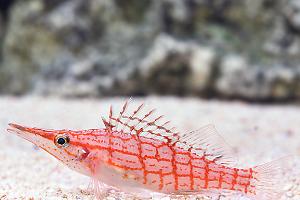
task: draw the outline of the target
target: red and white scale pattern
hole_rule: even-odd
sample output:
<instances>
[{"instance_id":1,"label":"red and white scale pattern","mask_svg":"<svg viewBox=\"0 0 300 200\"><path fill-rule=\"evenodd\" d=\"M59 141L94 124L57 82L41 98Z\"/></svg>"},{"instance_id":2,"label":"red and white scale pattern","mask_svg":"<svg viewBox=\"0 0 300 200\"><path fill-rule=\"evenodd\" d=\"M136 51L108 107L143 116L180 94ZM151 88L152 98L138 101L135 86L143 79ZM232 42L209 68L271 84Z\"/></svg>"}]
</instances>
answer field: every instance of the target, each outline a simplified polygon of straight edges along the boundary
<instances>
[{"instance_id":1,"label":"red and white scale pattern","mask_svg":"<svg viewBox=\"0 0 300 200\"><path fill-rule=\"evenodd\" d=\"M108 159L107 164L116 170L124 179L129 179L137 181L146 188L159 192L176 194L202 191L205 189L221 189L237 191L255 194L255 187L252 183L253 177L255 173L252 168L246 169L240 169L228 166L222 163L223 156L226 163L225 156L226 155L222 155L223 149L213 145L209 144L209 140L205 142L204 140L212 135L213 126L209 126L195 133L191 132L191 136L187 135L180 136L174 129L165 128L170 122L158 123L164 117L160 116L150 120L154 110L140 116L143 104L136 109L132 114L126 114L128 103L126 102L118 116L114 118L112 108L111 108L108 122L103 118L106 128L104 131L100 129L90 130L89 135L94 134L93 141L94 147L104 155L106 154ZM193 145L190 141L199 141L192 135L201 134L202 131L204 136L200 141L201 145ZM87 133L77 135L79 141L85 137ZM214 149L221 149L220 153ZM205 133L210 133L206 137Z\"/></svg>"}]
</instances>

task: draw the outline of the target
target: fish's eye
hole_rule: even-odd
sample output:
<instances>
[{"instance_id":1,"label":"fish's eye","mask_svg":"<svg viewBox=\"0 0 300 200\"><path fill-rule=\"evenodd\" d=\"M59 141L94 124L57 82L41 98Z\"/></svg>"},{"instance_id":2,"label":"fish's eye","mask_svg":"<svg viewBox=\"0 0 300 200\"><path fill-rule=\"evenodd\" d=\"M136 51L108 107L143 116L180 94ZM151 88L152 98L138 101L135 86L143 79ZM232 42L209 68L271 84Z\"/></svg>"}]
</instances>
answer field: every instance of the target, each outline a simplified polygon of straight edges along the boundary
<instances>
[{"instance_id":1,"label":"fish's eye","mask_svg":"<svg viewBox=\"0 0 300 200\"><path fill-rule=\"evenodd\" d=\"M69 144L70 140L68 136L66 135L57 135L55 138L55 142L56 146L61 147L67 147Z\"/></svg>"}]
</instances>

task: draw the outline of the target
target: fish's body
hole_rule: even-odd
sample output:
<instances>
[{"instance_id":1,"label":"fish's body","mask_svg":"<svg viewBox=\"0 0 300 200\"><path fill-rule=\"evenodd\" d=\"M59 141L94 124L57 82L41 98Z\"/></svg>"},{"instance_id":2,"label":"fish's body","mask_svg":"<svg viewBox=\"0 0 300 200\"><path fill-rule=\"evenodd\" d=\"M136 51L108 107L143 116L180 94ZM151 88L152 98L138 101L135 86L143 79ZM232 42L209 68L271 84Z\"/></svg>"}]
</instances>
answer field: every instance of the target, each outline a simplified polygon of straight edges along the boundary
<instances>
[{"instance_id":1,"label":"fish's body","mask_svg":"<svg viewBox=\"0 0 300 200\"><path fill-rule=\"evenodd\" d=\"M281 160L263 165L245 169L240 169L232 166L232 160L229 151L221 137L216 132L214 126L209 125L196 131L181 135L172 128L167 128L168 122L160 122L162 116L150 119L153 115L154 109L146 113L141 112L143 104L129 114L127 101L116 118L113 115L113 111L111 107L108 120L103 119L106 128L100 129L92 129L80 131L62 130L48 130L24 127L16 124L10 124L9 132L13 132L40 147L74 170L93 178L95 193L98 199L102 198L102 183L106 184L127 192L142 193L146 190L151 192L175 195L180 194L197 194L212 191L221 191L226 190L239 192L254 198L272 199L278 195L277 183L275 177L279 172L282 162Z\"/></svg>"},{"instance_id":2,"label":"fish's body","mask_svg":"<svg viewBox=\"0 0 300 200\"><path fill-rule=\"evenodd\" d=\"M114 181L111 185L121 188L124 182L132 181L137 183L135 185L141 186L159 192L165 193L198 192L204 189L224 189L241 191L246 193L251 191L252 187L250 183L253 173L253 169L240 169L227 167L206 159L195 154L190 151L181 148L174 145L169 145L159 140L143 137L138 138L136 135L125 134L117 132L110 133L108 130L92 130L94 136L98 132L97 139L92 139L92 144L87 147L92 151L96 151L99 156L98 160L101 160L103 166L112 169L112 174L105 173L110 181L114 173L125 181ZM81 144L83 147L87 144Z\"/></svg>"}]
</instances>

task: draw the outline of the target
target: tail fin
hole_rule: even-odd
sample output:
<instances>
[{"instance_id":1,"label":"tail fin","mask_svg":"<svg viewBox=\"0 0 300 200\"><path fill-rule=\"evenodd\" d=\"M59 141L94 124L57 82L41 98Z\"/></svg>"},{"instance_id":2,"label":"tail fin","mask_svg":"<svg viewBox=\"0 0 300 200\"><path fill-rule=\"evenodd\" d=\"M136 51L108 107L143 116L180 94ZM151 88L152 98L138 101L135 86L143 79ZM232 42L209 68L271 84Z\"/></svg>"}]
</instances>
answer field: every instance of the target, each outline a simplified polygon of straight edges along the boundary
<instances>
[{"instance_id":1,"label":"tail fin","mask_svg":"<svg viewBox=\"0 0 300 200\"><path fill-rule=\"evenodd\" d=\"M259 165L253 168L253 178L251 182L251 184L253 191L251 191L253 199L260 199L269 200L280 199L284 192L284 187L286 183L287 180L284 179L284 174L289 171L292 166L293 160L294 162L294 157L292 156L288 156L265 164Z\"/></svg>"}]
</instances>

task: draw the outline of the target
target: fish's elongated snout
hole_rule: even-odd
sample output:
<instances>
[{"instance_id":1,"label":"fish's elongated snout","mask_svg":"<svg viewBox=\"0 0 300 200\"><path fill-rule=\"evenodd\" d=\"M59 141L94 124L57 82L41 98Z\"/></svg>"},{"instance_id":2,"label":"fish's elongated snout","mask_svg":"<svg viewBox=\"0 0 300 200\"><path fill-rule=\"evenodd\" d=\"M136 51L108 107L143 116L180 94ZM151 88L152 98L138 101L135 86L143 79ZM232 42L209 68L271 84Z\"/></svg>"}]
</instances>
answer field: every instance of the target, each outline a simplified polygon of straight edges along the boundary
<instances>
[{"instance_id":1,"label":"fish's elongated snout","mask_svg":"<svg viewBox=\"0 0 300 200\"><path fill-rule=\"evenodd\" d=\"M9 128L8 126L7 131L10 133L14 133L18 135L23 134L21 133L25 133L27 128L23 126L13 123L10 123L8 124Z\"/></svg>"},{"instance_id":2,"label":"fish's elongated snout","mask_svg":"<svg viewBox=\"0 0 300 200\"><path fill-rule=\"evenodd\" d=\"M16 124L12 123L10 123L8 124L9 128L7 128L7 131L10 131L8 132L16 130L22 131L26 131L26 127Z\"/></svg>"},{"instance_id":3,"label":"fish's elongated snout","mask_svg":"<svg viewBox=\"0 0 300 200\"><path fill-rule=\"evenodd\" d=\"M53 130L45 130L37 128L31 128L20 125L13 123L9 123L8 126L9 126L7 129L8 132L17 134L17 135L27 139L29 139L32 137L41 137L45 139L53 140L54 136L55 135Z\"/></svg>"}]
</instances>

